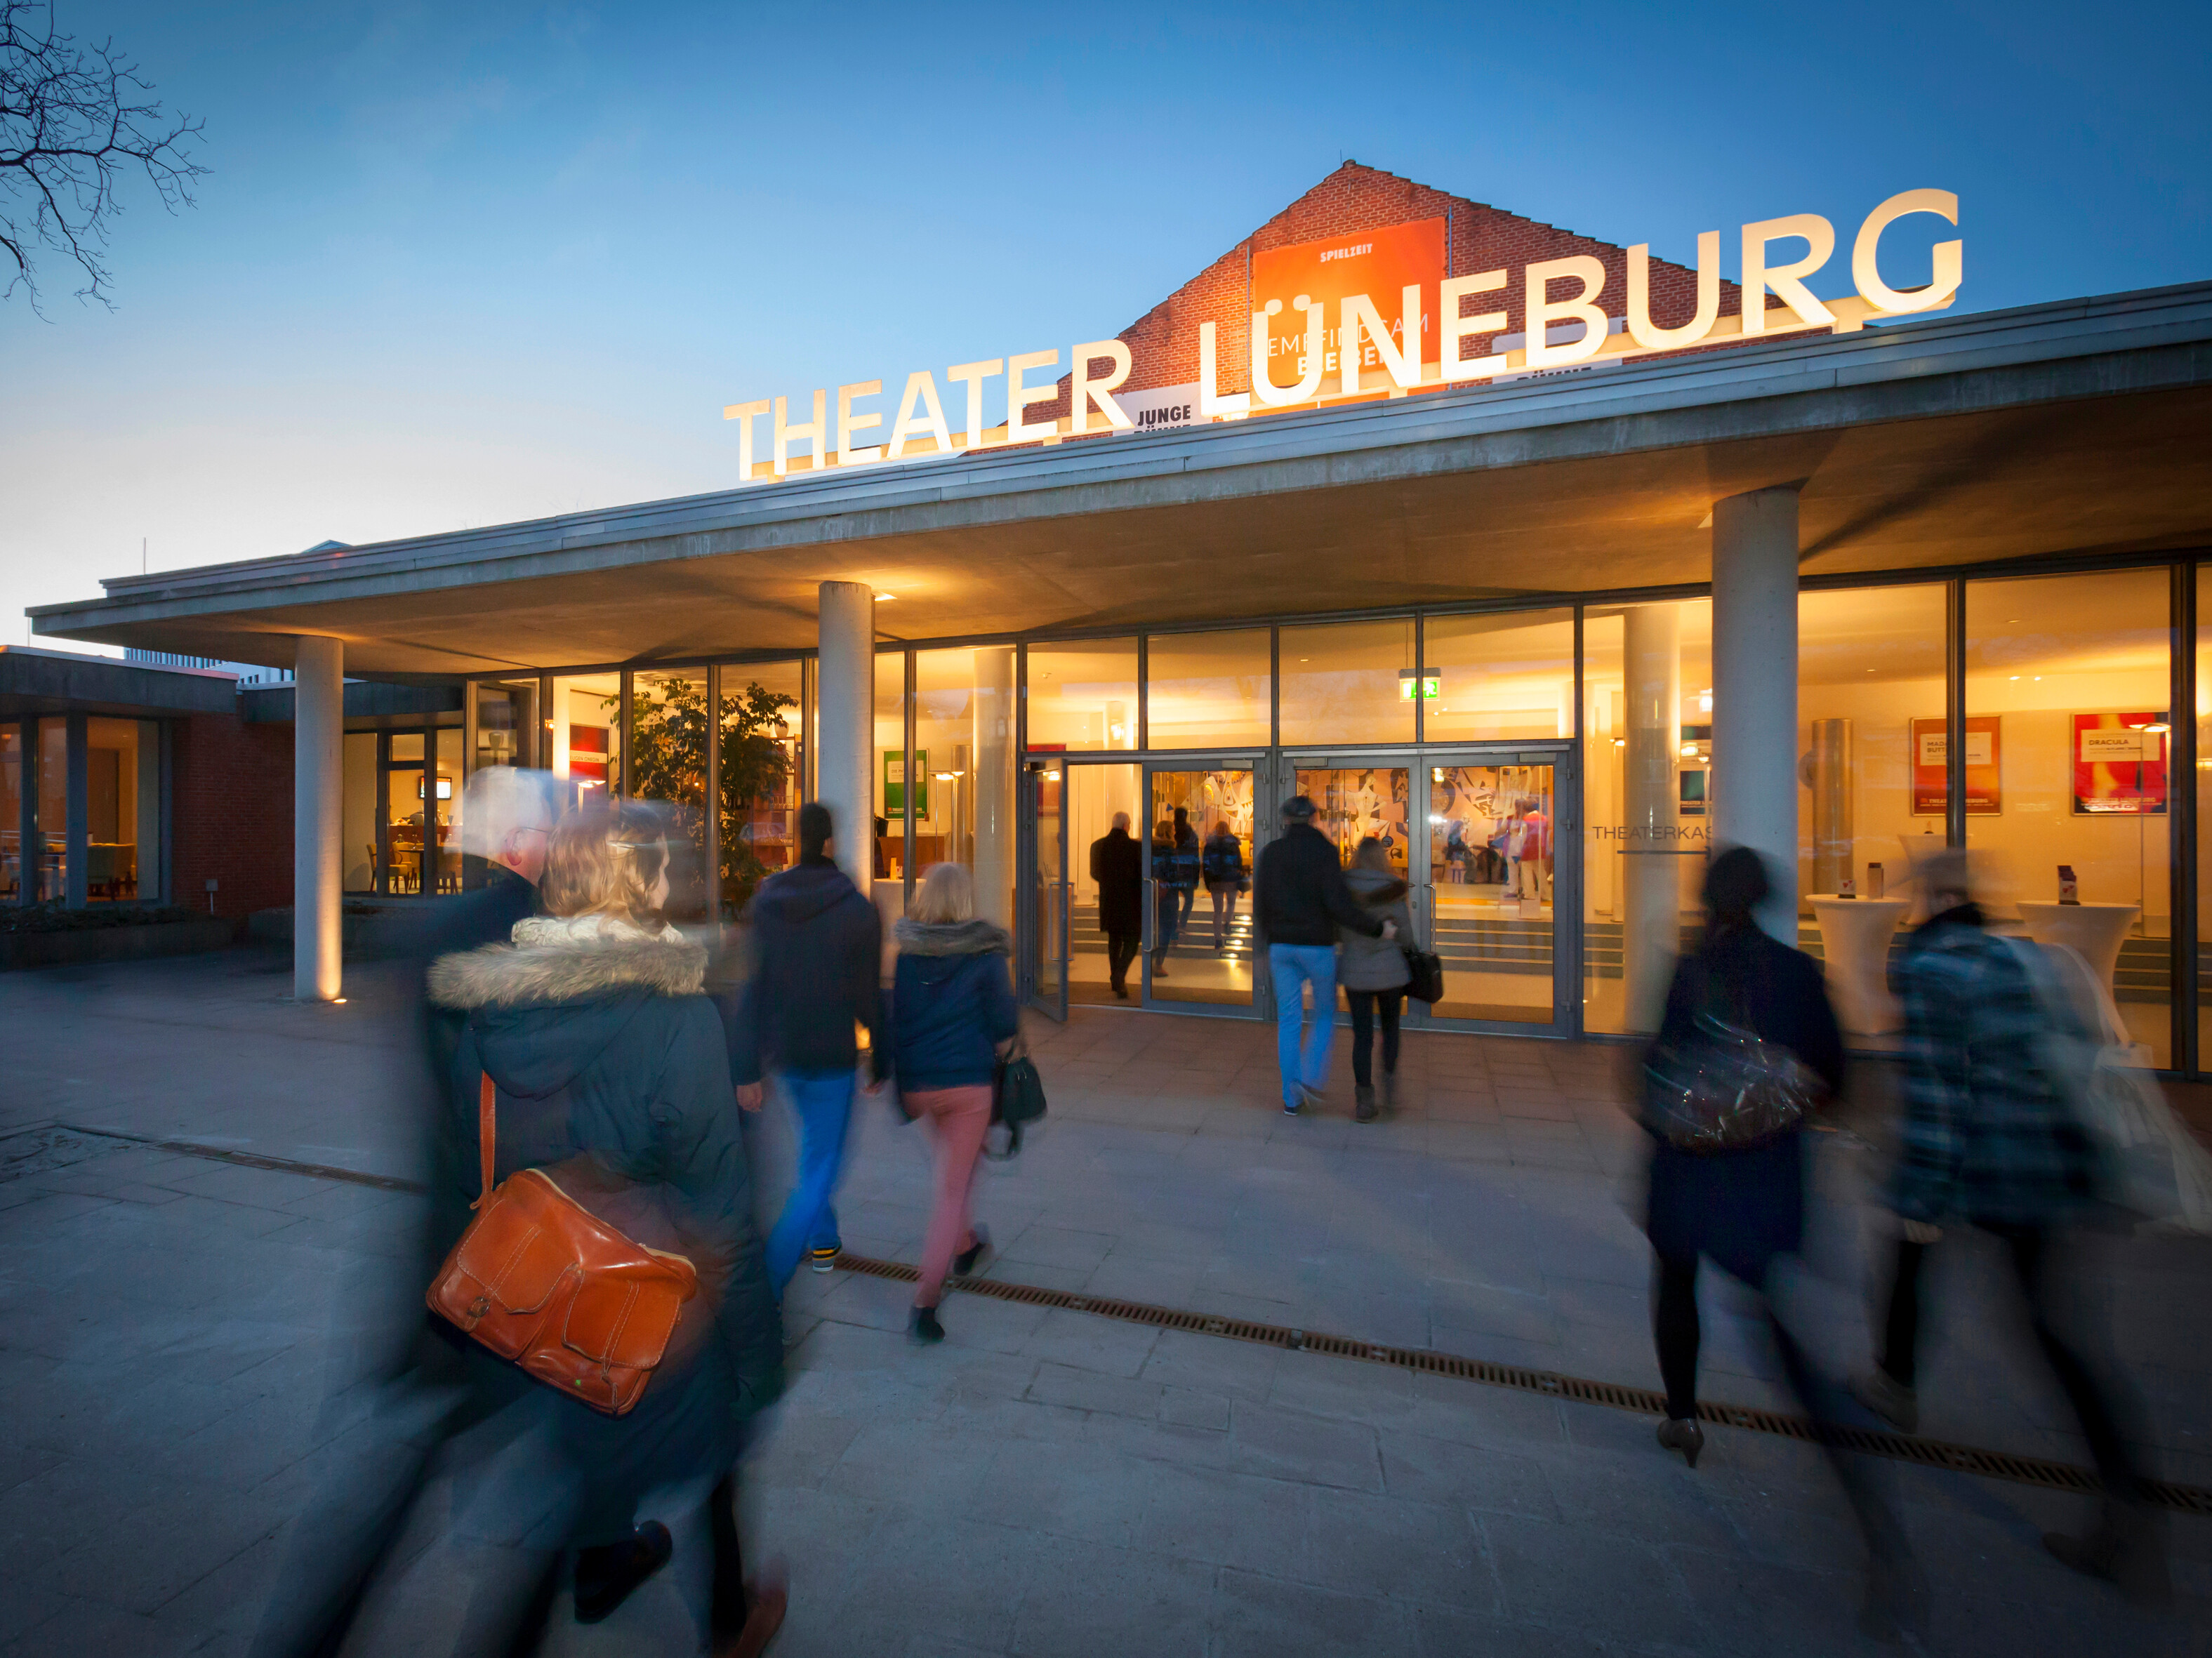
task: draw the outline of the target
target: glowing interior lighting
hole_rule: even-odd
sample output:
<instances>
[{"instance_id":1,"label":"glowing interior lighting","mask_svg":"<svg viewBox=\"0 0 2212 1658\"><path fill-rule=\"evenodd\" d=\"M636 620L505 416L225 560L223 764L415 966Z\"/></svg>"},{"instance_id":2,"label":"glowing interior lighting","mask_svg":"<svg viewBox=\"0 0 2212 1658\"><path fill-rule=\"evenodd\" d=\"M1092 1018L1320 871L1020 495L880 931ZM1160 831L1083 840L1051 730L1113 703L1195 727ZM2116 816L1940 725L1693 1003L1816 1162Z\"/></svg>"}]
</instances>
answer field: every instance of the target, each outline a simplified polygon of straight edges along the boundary
<instances>
[{"instance_id":1,"label":"glowing interior lighting","mask_svg":"<svg viewBox=\"0 0 2212 1658\"><path fill-rule=\"evenodd\" d=\"M1694 743L1681 744L1680 751L1680 755L1685 757L1694 757L1698 752L1698 747Z\"/></svg>"},{"instance_id":2,"label":"glowing interior lighting","mask_svg":"<svg viewBox=\"0 0 2212 1658\"><path fill-rule=\"evenodd\" d=\"M879 592L873 595L874 602L890 602L896 598L896 595L886 592Z\"/></svg>"}]
</instances>

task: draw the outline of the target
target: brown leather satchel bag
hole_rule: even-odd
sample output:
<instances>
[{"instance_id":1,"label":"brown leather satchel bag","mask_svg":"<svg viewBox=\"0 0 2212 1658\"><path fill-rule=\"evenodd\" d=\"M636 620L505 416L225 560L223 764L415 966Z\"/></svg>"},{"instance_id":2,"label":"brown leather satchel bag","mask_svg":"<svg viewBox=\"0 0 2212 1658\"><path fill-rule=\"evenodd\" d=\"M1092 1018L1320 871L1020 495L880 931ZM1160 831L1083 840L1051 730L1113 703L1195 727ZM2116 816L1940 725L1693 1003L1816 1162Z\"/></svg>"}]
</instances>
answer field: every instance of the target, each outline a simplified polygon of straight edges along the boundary
<instances>
[{"instance_id":1,"label":"brown leather satchel bag","mask_svg":"<svg viewBox=\"0 0 2212 1658\"><path fill-rule=\"evenodd\" d=\"M501 1357L598 1411L619 1417L634 1408L665 1356L685 1304L697 1293L697 1271L687 1257L642 1246L584 1209L540 1169L521 1169L495 1188L495 1089L487 1074L480 1090L481 1186L473 1218L425 1296L428 1307Z\"/></svg>"}]
</instances>

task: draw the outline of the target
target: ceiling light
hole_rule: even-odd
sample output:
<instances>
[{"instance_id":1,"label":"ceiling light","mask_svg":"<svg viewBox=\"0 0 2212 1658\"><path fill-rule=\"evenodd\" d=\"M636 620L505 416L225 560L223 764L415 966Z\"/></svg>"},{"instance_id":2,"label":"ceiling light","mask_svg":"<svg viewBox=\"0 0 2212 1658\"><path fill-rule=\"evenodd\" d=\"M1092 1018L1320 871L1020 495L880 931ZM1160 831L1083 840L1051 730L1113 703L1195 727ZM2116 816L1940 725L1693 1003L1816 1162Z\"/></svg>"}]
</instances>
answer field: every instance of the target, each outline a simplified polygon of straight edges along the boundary
<instances>
[{"instance_id":1,"label":"ceiling light","mask_svg":"<svg viewBox=\"0 0 2212 1658\"><path fill-rule=\"evenodd\" d=\"M1698 745L1693 743L1686 743L1680 745L1680 753L1683 757L1693 757L1698 753Z\"/></svg>"},{"instance_id":2,"label":"ceiling light","mask_svg":"<svg viewBox=\"0 0 2212 1658\"><path fill-rule=\"evenodd\" d=\"M896 598L896 595L886 592L878 592L873 595L874 602L889 602Z\"/></svg>"}]
</instances>

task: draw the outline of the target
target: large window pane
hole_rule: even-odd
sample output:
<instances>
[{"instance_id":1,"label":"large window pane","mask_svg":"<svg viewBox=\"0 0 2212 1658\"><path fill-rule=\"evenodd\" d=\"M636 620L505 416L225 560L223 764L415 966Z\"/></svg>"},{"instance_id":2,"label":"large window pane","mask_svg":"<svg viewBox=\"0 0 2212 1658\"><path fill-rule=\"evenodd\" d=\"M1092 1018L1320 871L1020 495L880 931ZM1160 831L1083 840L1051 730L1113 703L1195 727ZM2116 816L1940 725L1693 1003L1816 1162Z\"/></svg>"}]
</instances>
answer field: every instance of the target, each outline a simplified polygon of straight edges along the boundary
<instances>
[{"instance_id":1,"label":"large window pane","mask_svg":"<svg viewBox=\"0 0 2212 1658\"><path fill-rule=\"evenodd\" d=\"M1571 738L1574 706L1573 623L1571 611L1563 610L1529 613L1428 617L1424 627L1424 675L1428 678L1425 732L1428 742Z\"/></svg>"},{"instance_id":2,"label":"large window pane","mask_svg":"<svg viewBox=\"0 0 2212 1658\"><path fill-rule=\"evenodd\" d=\"M2167 739L2171 717L2167 572L2153 570L1969 583L1966 591L1967 833L1993 919L2079 949L2112 994L2112 1011L2152 1064L2171 1061ZM1942 805L1941 781L1923 762L1914 793L1937 793L1923 805ZM1941 756L1941 743L1916 754L1922 762ZM1923 734L1942 738L1939 718Z\"/></svg>"},{"instance_id":3,"label":"large window pane","mask_svg":"<svg viewBox=\"0 0 2212 1658\"><path fill-rule=\"evenodd\" d=\"M763 878L796 862L797 767L800 731L801 666L794 662L732 665L723 669L720 714L720 897L726 914L741 909Z\"/></svg>"},{"instance_id":4,"label":"large window pane","mask_svg":"<svg viewBox=\"0 0 2212 1658\"><path fill-rule=\"evenodd\" d=\"M380 736L375 731L344 732L342 745L342 836L341 844L342 890L350 893L371 894L377 890L379 829L376 819Z\"/></svg>"},{"instance_id":5,"label":"large window pane","mask_svg":"<svg viewBox=\"0 0 2212 1658\"><path fill-rule=\"evenodd\" d=\"M1137 747L1137 645L1133 637L1032 645L1027 653L1027 740L1032 749L1091 751Z\"/></svg>"},{"instance_id":6,"label":"large window pane","mask_svg":"<svg viewBox=\"0 0 2212 1658\"><path fill-rule=\"evenodd\" d=\"M1407 618L1280 629L1280 743L1285 746L1355 743L1411 743L1414 738L1414 647L1413 620Z\"/></svg>"},{"instance_id":7,"label":"large window pane","mask_svg":"<svg viewBox=\"0 0 2212 1658\"><path fill-rule=\"evenodd\" d=\"M570 785L570 798L579 801L608 792L619 779L620 734L619 730L620 677L614 671L556 677L544 726L548 739L548 770Z\"/></svg>"},{"instance_id":8,"label":"large window pane","mask_svg":"<svg viewBox=\"0 0 2212 1658\"><path fill-rule=\"evenodd\" d=\"M66 894L67 818L66 801L67 743L65 718L55 716L39 720L39 752L37 769L38 826L42 846L37 895L40 901L60 901Z\"/></svg>"},{"instance_id":9,"label":"large window pane","mask_svg":"<svg viewBox=\"0 0 2212 1658\"><path fill-rule=\"evenodd\" d=\"M937 861L966 865L975 879L977 914L1003 926L1012 926L1013 853L1012 742L1013 647L984 646L918 653L916 659L915 873L917 878Z\"/></svg>"},{"instance_id":10,"label":"large window pane","mask_svg":"<svg viewBox=\"0 0 2212 1658\"><path fill-rule=\"evenodd\" d=\"M633 674L630 731L626 761L625 793L637 799L662 802L671 807L674 826L689 853L672 859L670 914L683 920L703 916L708 902L705 859L707 745L709 723L704 667L667 671L641 671Z\"/></svg>"},{"instance_id":11,"label":"large window pane","mask_svg":"<svg viewBox=\"0 0 2212 1658\"><path fill-rule=\"evenodd\" d=\"M20 723L11 720L0 729L0 901L20 902L23 868L20 828L24 761Z\"/></svg>"},{"instance_id":12,"label":"large window pane","mask_svg":"<svg viewBox=\"0 0 2212 1658\"><path fill-rule=\"evenodd\" d=\"M472 682L469 693L475 700L477 750L471 769L499 764L541 766L538 712L538 681L533 677L500 681Z\"/></svg>"},{"instance_id":13,"label":"large window pane","mask_svg":"<svg viewBox=\"0 0 2212 1658\"><path fill-rule=\"evenodd\" d=\"M139 799L141 782L139 721L94 716L87 721L87 891L91 902L136 902L140 896Z\"/></svg>"},{"instance_id":14,"label":"large window pane","mask_svg":"<svg viewBox=\"0 0 2212 1658\"><path fill-rule=\"evenodd\" d=\"M1807 592L1799 600L1798 753L1805 757L1798 836L1801 943L1823 960L1829 989L1848 1040L1856 1046L1894 1046L1903 1014L1889 988L1888 965L1910 914L1909 852L1932 829L1940 841L1942 817L1914 817L1912 722L1942 714L1946 687L1945 589L1929 585Z\"/></svg>"},{"instance_id":15,"label":"large window pane","mask_svg":"<svg viewBox=\"0 0 2212 1658\"><path fill-rule=\"evenodd\" d=\"M902 884L908 863L902 818L909 770L904 736L904 652L888 652L876 655L873 720L874 764L872 769L872 786L875 805L873 876L877 881L896 880ZM890 914L903 914L899 902L890 904ZM921 817L922 796L916 793L917 817ZM915 780L917 791L924 786L921 780Z\"/></svg>"},{"instance_id":16,"label":"large window pane","mask_svg":"<svg viewBox=\"0 0 2212 1658\"><path fill-rule=\"evenodd\" d=\"M1591 610L1585 615L1584 868L1584 1028L1601 1032L1656 1030L1685 921L1694 921L1708 835L1706 786L1711 771L1711 602L1698 600Z\"/></svg>"},{"instance_id":17,"label":"large window pane","mask_svg":"<svg viewBox=\"0 0 2212 1658\"><path fill-rule=\"evenodd\" d=\"M1266 628L1214 633L1151 635L1147 641L1147 741L1152 749L1267 746L1271 740L1270 635Z\"/></svg>"}]
</instances>

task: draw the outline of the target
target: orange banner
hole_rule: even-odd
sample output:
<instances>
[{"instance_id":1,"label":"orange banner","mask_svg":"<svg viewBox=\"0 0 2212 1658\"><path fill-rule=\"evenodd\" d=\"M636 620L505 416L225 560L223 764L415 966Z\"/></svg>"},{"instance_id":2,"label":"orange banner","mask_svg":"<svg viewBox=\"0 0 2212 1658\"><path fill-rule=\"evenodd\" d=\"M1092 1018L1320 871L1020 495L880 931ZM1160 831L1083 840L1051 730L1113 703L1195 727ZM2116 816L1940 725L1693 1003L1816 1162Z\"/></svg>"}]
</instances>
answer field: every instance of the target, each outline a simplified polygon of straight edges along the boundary
<instances>
[{"instance_id":1,"label":"orange banner","mask_svg":"<svg viewBox=\"0 0 2212 1658\"><path fill-rule=\"evenodd\" d=\"M1252 301L1255 311L1264 311L1269 300L1280 299L1284 309L1268 320L1271 373L1275 384L1289 386L1305 374L1306 314L1291 307L1301 294L1325 305L1325 391L1334 391L1338 367L1340 301L1347 296L1366 294L1402 350L1399 327L1401 289L1411 284L1420 287L1422 361L1439 361L1437 325L1439 287L1445 274L1445 220L1438 217L1255 252L1252 270ZM1363 335L1360 343L1363 369L1382 367L1374 346Z\"/></svg>"}]
</instances>

